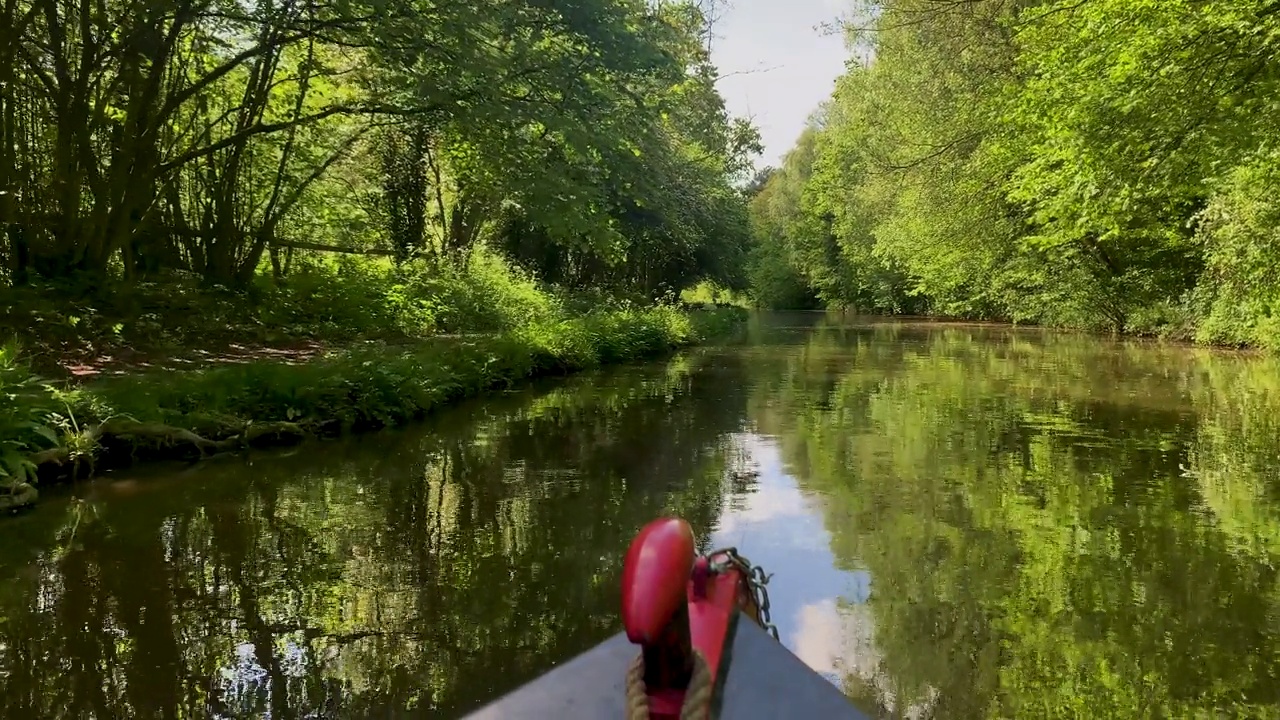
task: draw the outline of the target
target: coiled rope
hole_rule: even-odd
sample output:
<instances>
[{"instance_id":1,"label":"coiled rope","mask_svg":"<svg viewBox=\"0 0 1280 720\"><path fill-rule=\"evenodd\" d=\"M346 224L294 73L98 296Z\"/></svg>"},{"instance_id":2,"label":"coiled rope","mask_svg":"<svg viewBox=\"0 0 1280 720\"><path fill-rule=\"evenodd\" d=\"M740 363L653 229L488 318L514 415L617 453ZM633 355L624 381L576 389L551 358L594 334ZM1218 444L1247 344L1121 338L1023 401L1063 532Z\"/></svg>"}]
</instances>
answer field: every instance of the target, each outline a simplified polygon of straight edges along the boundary
<instances>
[{"instance_id":1,"label":"coiled rope","mask_svg":"<svg viewBox=\"0 0 1280 720\"><path fill-rule=\"evenodd\" d=\"M684 698L679 716L681 720L709 720L711 709L713 690L713 680L709 666L702 654L695 649L693 671ZM647 690L644 678L645 668L643 653L637 655L628 670L626 680L627 706L627 720L649 720L650 714Z\"/></svg>"}]
</instances>

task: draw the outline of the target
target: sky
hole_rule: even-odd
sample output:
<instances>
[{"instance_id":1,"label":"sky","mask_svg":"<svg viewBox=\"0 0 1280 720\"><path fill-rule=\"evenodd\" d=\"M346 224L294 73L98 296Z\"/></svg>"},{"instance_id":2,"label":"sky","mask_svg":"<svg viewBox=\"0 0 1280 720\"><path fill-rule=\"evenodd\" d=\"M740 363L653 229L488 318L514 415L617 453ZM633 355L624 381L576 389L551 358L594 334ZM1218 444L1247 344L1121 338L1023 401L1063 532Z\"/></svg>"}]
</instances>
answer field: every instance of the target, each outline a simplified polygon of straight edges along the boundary
<instances>
[{"instance_id":1,"label":"sky","mask_svg":"<svg viewBox=\"0 0 1280 720\"><path fill-rule=\"evenodd\" d=\"M825 34L817 25L835 21L848 5L848 0L732 0L714 28L713 59L723 77L718 84L731 113L752 119L761 132L765 151L756 166L777 165L799 136L812 112L829 96L849 54L840 35Z\"/></svg>"}]
</instances>

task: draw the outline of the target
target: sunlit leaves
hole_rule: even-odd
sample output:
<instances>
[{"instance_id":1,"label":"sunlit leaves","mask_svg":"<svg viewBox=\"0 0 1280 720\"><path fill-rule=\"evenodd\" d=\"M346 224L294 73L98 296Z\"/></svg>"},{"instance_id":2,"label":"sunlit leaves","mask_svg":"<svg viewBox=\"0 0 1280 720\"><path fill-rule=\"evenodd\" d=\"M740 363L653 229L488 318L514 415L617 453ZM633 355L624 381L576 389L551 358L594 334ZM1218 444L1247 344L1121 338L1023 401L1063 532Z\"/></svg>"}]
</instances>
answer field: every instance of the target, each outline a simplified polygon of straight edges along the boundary
<instances>
[{"instance_id":1,"label":"sunlit leaves","mask_svg":"<svg viewBox=\"0 0 1280 720\"><path fill-rule=\"evenodd\" d=\"M140 275L177 270L195 271L210 283L246 286L270 250L276 276L286 273L278 248L304 242L358 250L391 244L400 260L426 255L460 264L512 214L540 228L556 249L580 250L602 268L670 246L674 263L655 279L633 269L623 286L681 285L689 279L673 270L694 260L688 249L699 246L709 258L691 276L733 278L743 234L739 208L728 223L699 224L688 216L722 217L728 188L760 145L749 123L729 120L699 39L705 21L693 5L635 0L531 0L518 2L441 0L290 0L281 4L57 5L28 15L22 38L0 60L5 84L0 197L23 199L0 207L30 231L6 255L32 259L13 263L17 283L34 274L57 278L76 273ZM628 220L629 207L652 208L662 230ZM83 11L90 26L122 30L88 35L65 35ZM54 73L30 59L52 47ZM398 148L396 139L408 133L419 141ZM691 161L696 173L669 172ZM588 282L609 284L597 271Z\"/></svg>"},{"instance_id":2,"label":"sunlit leaves","mask_svg":"<svg viewBox=\"0 0 1280 720\"><path fill-rule=\"evenodd\" d=\"M1250 221L1224 216L1227 208L1257 213L1266 203L1246 203L1243 194L1261 192L1275 120L1277 76L1270 61L1280 26L1273 2L1054 0L951 2L895 0L870 7L866 29L853 33L875 51L868 61L852 65L821 114L819 160L804 193L821 213L826 212L848 255L843 269L822 254L793 262L828 303L841 304L883 262L906 275L895 282L942 314L1176 334L1232 343L1275 344L1268 293L1217 287L1224 279L1246 277L1276 257L1275 241ZM823 233L801 212L786 222L794 236L812 241ZM1220 243L1248 250L1248 263L1232 266ZM849 283L840 293L822 293L833 277ZM1251 172L1254 191L1241 187L1242 177Z\"/></svg>"}]
</instances>

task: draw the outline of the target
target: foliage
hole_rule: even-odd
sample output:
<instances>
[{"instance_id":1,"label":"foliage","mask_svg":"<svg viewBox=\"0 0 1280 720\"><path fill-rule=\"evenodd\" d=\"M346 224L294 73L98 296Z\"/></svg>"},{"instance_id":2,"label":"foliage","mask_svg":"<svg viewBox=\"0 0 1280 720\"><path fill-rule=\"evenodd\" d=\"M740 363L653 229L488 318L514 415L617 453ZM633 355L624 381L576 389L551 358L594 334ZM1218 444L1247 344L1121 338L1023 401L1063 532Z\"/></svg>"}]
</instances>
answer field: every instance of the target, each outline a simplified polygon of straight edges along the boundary
<instances>
[{"instance_id":1,"label":"foliage","mask_svg":"<svg viewBox=\"0 0 1280 720\"><path fill-rule=\"evenodd\" d=\"M187 273L141 282L111 282L92 294L77 293L53 284L0 291L0 334L19 337L33 360L48 374L65 373L69 364L93 368L113 362L152 363L176 356L191 361L221 356L230 346L286 348L318 343L331 345L372 341L404 343L446 334L504 331L531 321L543 321L566 311L562 297L488 252L476 250L466 268L431 268L420 261L397 265L390 260L345 256L307 260L278 282L262 276L245 291L206 287Z\"/></svg>"},{"instance_id":2,"label":"foliage","mask_svg":"<svg viewBox=\"0 0 1280 720\"><path fill-rule=\"evenodd\" d=\"M29 456L39 450L58 445L58 434L49 419L55 407L52 390L19 361L17 344L0 345L0 489L5 489L34 478L35 466L29 461Z\"/></svg>"},{"instance_id":3,"label":"foliage","mask_svg":"<svg viewBox=\"0 0 1280 720\"><path fill-rule=\"evenodd\" d=\"M74 301L47 288L25 288L9 293L11 331L38 345L35 356L56 372L81 372L68 389L36 379L6 350L3 379L8 413L0 430L9 474L24 478L32 453L61 444L65 459L90 467L103 442L94 429L115 418L168 428L167 432L193 431L210 440L243 434L248 425L285 422L316 434L403 423L456 399L539 375L567 372L651 356L677 347L731 333L743 320L741 308L682 309L633 303L614 295L566 293L543 285L491 252L476 248L465 265L436 267L422 261L396 262L347 256L303 262L279 283L264 277L246 291L209 288L181 275L162 282L118 283ZM141 448L139 454L164 453L165 448ZM182 445L178 454L198 449Z\"/></svg>"},{"instance_id":4,"label":"foliage","mask_svg":"<svg viewBox=\"0 0 1280 720\"><path fill-rule=\"evenodd\" d=\"M1271 268L1280 256L1268 222L1277 195L1270 189L1277 75L1267 62L1280 34L1274 2L1000 0L954 3L927 0L868 3L847 30L854 51L871 59L854 61L781 169L767 178L753 201L758 294L776 295L790 273L828 306L853 305L887 313L926 311L945 315L1192 336L1202 341L1268 346L1276 343Z\"/></svg>"},{"instance_id":5,"label":"foliage","mask_svg":"<svg viewBox=\"0 0 1280 720\"><path fill-rule=\"evenodd\" d=\"M0 334L21 338L41 373L108 378L81 390L59 426L67 438L91 445L90 425L121 414L140 421L205 419L221 432L250 420L297 420L320 426L396 422L491 384L647 355L692 340L696 331L684 314L651 305L703 280L741 289L749 231L745 197L735 188L760 146L755 128L727 113L704 40L712 23L700 3L629 0L442 0L336 3L314 0L241 5L210 0L83 3L19 0L0 7L0 300ZM26 474L19 464L53 416L34 400L46 387L6 364L4 392L22 400L0 431L9 475ZM171 374L111 378L144 368Z\"/></svg>"},{"instance_id":6,"label":"foliage","mask_svg":"<svg viewBox=\"0 0 1280 720\"><path fill-rule=\"evenodd\" d=\"M1280 170L1275 153L1270 152L1237 169L1227 178L1202 215L1198 231L1205 253L1205 276L1213 280L1196 287L1192 302L1202 320L1196 329L1197 339L1208 342L1239 345L1251 345L1280 349L1280 279L1277 275L1275 248L1280 247L1280 180Z\"/></svg>"},{"instance_id":7,"label":"foliage","mask_svg":"<svg viewBox=\"0 0 1280 720\"><path fill-rule=\"evenodd\" d=\"M45 0L24 0L3 9L6 42L0 49L0 248L10 285L60 283L81 291L181 271L209 284L245 289L266 267L279 280L317 250L385 254L401 262L417 257L456 271L486 244L525 260L535 251L510 238L513 225L535 229L544 244L536 253L570 256L593 271L543 278L576 286L607 284L651 294L660 286L683 287L705 277L735 281L747 232L744 201L731 187L760 145L753 127L726 114L701 37L710 23L694 3L649 4L636 0L328 3L320 0L238 6L203 0L77 5Z\"/></svg>"},{"instance_id":8,"label":"foliage","mask_svg":"<svg viewBox=\"0 0 1280 720\"><path fill-rule=\"evenodd\" d=\"M703 40L710 23L696 4L614 0L346 3L306 0L241 6L206 0L167 0L79 5L50 0L20 0L0 8L0 179L0 306L6 311L0 332L21 336L41 370L163 357L225 354L226 348L414 340L444 334L492 333L562 320L574 295L661 300L705 279L740 288L749 230L744 197L733 187L760 146L753 126L727 114Z\"/></svg>"},{"instance_id":9,"label":"foliage","mask_svg":"<svg viewBox=\"0 0 1280 720\"><path fill-rule=\"evenodd\" d=\"M704 311L697 320L673 307L605 310L588 315L525 323L507 333L422 341L409 346L373 346L339 351L302 363L263 360L219 365L199 370L133 373L103 378L61 395L68 405L56 414L50 400L55 389L7 365L5 378L11 409L0 427L6 462L18 476L33 468L26 459L31 451L64 442L75 455L92 456L98 449L82 430L118 418L167 428L170 435L189 430L210 441L240 435L254 424L289 423L305 432L323 434L404 424L442 406L494 387L507 387L526 378L568 372L651 357L729 331L739 323L741 310ZM164 452L164 448L137 447L135 453Z\"/></svg>"},{"instance_id":10,"label":"foliage","mask_svg":"<svg viewBox=\"0 0 1280 720\"><path fill-rule=\"evenodd\" d=\"M552 325L606 310L638 310L648 305L600 290L572 292L545 286L494 253L476 250L464 268L433 268L417 261L403 264L348 256L301 265L280 283L264 279L244 293L208 288L181 276L158 282L110 285L92 296L72 299L56 290L30 288L0 293L0 309L9 304L0 332L21 338L31 358L49 375L66 375L69 369L82 373L107 374L156 366L179 367L284 355L300 361L326 349L371 344L407 345L444 336L477 336Z\"/></svg>"}]
</instances>

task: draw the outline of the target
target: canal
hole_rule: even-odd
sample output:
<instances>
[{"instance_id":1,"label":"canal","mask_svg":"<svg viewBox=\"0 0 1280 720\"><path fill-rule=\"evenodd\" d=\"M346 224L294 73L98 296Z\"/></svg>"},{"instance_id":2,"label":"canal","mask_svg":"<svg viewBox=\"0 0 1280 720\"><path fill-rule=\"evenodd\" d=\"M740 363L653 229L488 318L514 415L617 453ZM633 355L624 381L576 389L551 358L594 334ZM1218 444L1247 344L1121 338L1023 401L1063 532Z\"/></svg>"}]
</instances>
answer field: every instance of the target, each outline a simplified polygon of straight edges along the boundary
<instances>
[{"instance_id":1,"label":"canal","mask_svg":"<svg viewBox=\"0 0 1280 720\"><path fill-rule=\"evenodd\" d=\"M634 531L659 514L678 513L700 532L704 548L731 544L771 572L773 614L785 644L872 714L914 718L1279 716L1280 705L1280 366L1258 357L1042 330L798 316L757 316L740 343L691 351L673 359L540 383L459 406L413 427L184 466L146 467L47 495L37 510L0 523L0 713L11 718L458 717L617 632L620 560Z\"/></svg>"}]
</instances>

